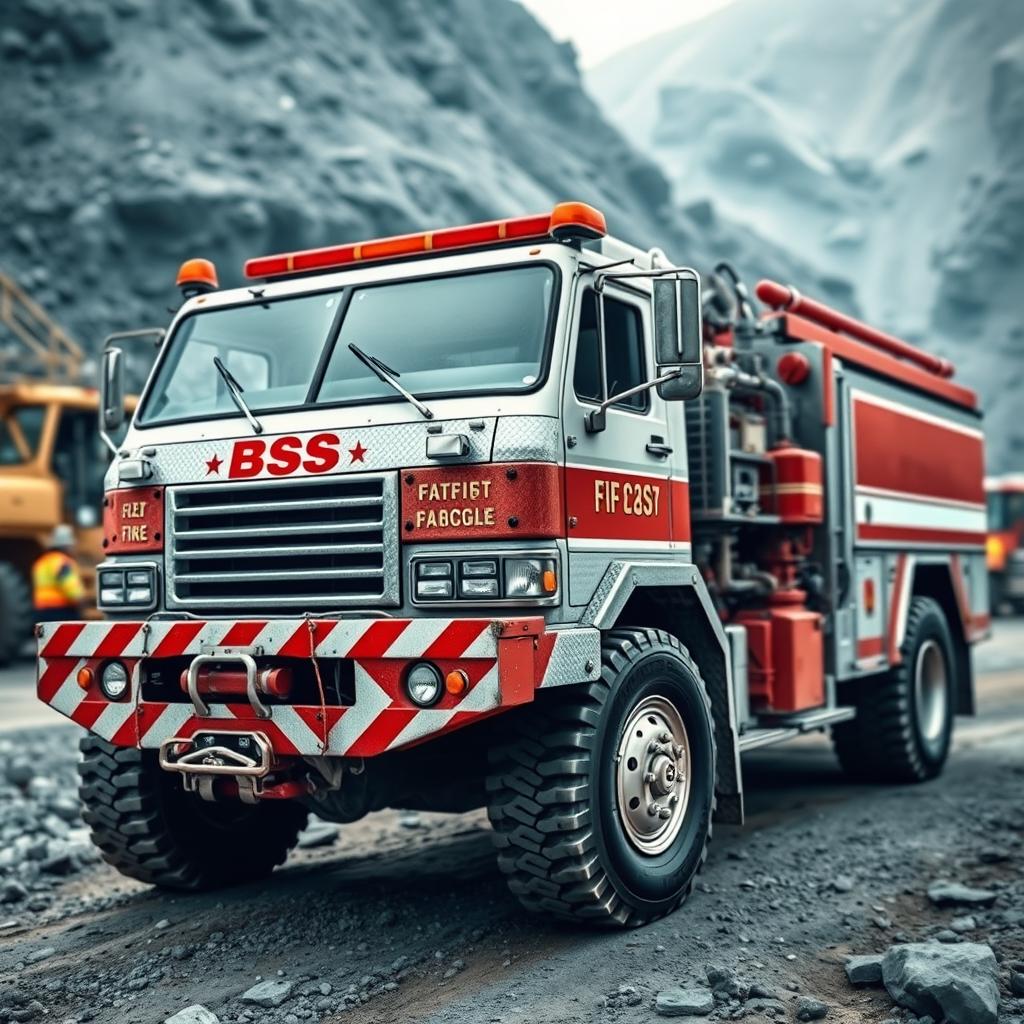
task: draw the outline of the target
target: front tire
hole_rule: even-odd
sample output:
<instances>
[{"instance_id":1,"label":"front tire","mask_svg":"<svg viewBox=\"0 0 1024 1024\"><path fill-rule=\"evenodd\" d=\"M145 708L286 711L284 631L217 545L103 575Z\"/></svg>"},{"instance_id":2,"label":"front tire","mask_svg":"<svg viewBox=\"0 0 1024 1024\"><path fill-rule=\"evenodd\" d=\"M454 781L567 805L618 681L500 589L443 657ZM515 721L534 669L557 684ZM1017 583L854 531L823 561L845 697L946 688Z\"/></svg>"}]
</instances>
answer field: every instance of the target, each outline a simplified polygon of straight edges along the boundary
<instances>
[{"instance_id":1,"label":"front tire","mask_svg":"<svg viewBox=\"0 0 1024 1024\"><path fill-rule=\"evenodd\" d=\"M509 720L512 736L491 754L488 813L495 831L499 865L512 891L526 908L569 919L629 926L643 925L676 909L688 895L706 856L714 807L715 742L709 701L698 668L680 642L665 632L651 629L617 629L605 635L600 680L543 694L536 705Z\"/></svg>"},{"instance_id":2,"label":"front tire","mask_svg":"<svg viewBox=\"0 0 1024 1024\"><path fill-rule=\"evenodd\" d=\"M859 781L902 783L922 782L940 775L948 755L952 737L955 702L955 658L948 624L940 605L930 597L917 596L910 603L900 663L878 678L858 683L857 717L833 727L833 745L845 773Z\"/></svg>"},{"instance_id":3,"label":"front tire","mask_svg":"<svg viewBox=\"0 0 1024 1024\"><path fill-rule=\"evenodd\" d=\"M126 876L164 888L182 891L197 891L262 879L286 859L306 821L307 811L293 802L264 801L254 805L203 802L197 795L184 792L180 778L160 769L154 752L117 747L91 734L81 739L80 796L84 806L83 817L105 860Z\"/></svg>"}]
</instances>

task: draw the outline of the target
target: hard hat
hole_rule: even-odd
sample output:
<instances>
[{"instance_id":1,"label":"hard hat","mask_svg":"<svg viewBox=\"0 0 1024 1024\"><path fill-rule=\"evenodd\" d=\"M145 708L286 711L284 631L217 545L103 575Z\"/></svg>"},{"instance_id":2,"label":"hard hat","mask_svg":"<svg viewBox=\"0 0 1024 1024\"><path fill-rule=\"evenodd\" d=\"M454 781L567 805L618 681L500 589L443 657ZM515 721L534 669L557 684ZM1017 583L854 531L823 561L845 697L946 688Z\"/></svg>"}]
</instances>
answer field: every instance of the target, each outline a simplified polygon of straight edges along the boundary
<instances>
[{"instance_id":1,"label":"hard hat","mask_svg":"<svg viewBox=\"0 0 1024 1024\"><path fill-rule=\"evenodd\" d=\"M50 539L50 547L57 549L74 548L76 541L75 534L73 528L67 524L59 524L54 529Z\"/></svg>"}]
</instances>

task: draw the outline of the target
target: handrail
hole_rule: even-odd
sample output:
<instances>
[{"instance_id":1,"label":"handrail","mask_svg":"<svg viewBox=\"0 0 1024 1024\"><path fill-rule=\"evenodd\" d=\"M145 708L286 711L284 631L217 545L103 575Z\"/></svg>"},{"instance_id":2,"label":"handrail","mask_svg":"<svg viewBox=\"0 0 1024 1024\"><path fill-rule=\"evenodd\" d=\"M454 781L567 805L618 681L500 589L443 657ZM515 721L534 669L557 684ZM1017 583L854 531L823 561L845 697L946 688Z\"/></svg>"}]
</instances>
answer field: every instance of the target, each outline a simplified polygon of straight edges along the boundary
<instances>
[{"instance_id":1,"label":"handrail","mask_svg":"<svg viewBox=\"0 0 1024 1024\"><path fill-rule=\"evenodd\" d=\"M0 270L0 322L16 341L13 345L0 339L0 381L11 382L31 378L42 382L58 384L78 382L86 356L83 350L60 325L11 278Z\"/></svg>"},{"instance_id":2,"label":"handrail","mask_svg":"<svg viewBox=\"0 0 1024 1024\"><path fill-rule=\"evenodd\" d=\"M825 328L845 334L850 337L896 357L913 363L927 371L942 378L951 378L954 373L953 363L924 351L880 330L800 294L795 288L767 280L761 280L756 287L757 297L773 308L799 315Z\"/></svg>"}]
</instances>

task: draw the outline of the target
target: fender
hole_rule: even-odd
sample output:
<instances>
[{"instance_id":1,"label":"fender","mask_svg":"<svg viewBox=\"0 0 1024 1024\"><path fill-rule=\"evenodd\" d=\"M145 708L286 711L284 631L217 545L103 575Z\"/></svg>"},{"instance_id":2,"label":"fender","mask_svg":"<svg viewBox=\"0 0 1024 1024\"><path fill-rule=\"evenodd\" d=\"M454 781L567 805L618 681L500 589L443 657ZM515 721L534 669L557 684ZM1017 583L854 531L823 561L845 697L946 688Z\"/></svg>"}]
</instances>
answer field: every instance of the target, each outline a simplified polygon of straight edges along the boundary
<instances>
[{"instance_id":1,"label":"fender","mask_svg":"<svg viewBox=\"0 0 1024 1024\"><path fill-rule=\"evenodd\" d=\"M674 602L679 606L671 611L679 614L667 628L688 646L699 666L711 699L717 747L717 821L739 824L743 822L743 795L730 649L722 623L715 611L702 576L692 563L614 561L609 565L579 621L579 625L606 630L615 626L631 597L639 591L654 590L668 602Z\"/></svg>"},{"instance_id":2,"label":"fender","mask_svg":"<svg viewBox=\"0 0 1024 1024\"><path fill-rule=\"evenodd\" d=\"M890 666L902 661L901 647L905 639L910 602L914 595L933 597L940 605L947 619L954 643L958 684L957 713L973 714L975 710L973 673L969 649L972 644L988 635L991 629L988 614L973 616L961 554L902 554L897 555L896 568L889 596L889 617L887 625L887 653Z\"/></svg>"}]
</instances>

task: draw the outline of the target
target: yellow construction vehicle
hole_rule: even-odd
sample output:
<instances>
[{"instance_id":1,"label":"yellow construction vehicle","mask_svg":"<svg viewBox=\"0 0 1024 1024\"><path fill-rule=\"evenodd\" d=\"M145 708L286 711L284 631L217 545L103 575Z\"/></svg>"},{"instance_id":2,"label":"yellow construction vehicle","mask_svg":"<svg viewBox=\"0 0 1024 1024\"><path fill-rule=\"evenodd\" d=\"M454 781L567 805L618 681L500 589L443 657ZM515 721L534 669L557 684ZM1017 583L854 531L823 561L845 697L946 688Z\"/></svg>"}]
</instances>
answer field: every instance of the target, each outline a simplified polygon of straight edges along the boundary
<instances>
[{"instance_id":1,"label":"yellow construction vehicle","mask_svg":"<svg viewBox=\"0 0 1024 1024\"><path fill-rule=\"evenodd\" d=\"M103 478L109 455L97 433L99 395L96 388L80 384L88 365L84 350L12 280L0 272L0 664L10 661L31 635L32 605L29 581L32 563L47 546L49 536L59 523L69 523L76 532L76 551L86 589L86 607L94 607L95 567L101 559Z\"/></svg>"}]
</instances>

